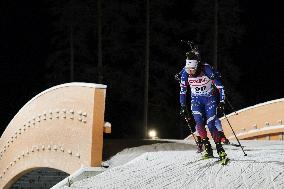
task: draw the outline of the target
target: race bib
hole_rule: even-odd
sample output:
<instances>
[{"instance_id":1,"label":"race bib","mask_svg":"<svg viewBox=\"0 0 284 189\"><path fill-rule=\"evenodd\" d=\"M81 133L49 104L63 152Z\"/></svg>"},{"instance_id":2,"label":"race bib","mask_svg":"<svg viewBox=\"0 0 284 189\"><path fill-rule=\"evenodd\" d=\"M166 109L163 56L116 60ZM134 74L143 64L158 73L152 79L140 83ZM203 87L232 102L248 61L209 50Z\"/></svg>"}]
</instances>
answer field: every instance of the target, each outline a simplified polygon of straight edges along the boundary
<instances>
[{"instance_id":1,"label":"race bib","mask_svg":"<svg viewBox=\"0 0 284 189\"><path fill-rule=\"evenodd\" d=\"M191 89L191 93L194 95L208 95L211 91L213 89L212 86L212 80L210 80L206 75L194 78L188 78L188 81Z\"/></svg>"}]
</instances>

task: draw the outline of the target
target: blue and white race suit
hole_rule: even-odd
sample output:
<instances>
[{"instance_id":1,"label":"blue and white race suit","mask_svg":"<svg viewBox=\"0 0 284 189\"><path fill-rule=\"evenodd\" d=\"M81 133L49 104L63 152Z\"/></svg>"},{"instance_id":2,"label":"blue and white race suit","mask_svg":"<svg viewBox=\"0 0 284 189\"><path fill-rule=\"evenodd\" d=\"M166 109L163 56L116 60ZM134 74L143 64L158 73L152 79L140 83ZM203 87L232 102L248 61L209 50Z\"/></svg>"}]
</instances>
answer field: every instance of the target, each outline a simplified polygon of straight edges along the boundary
<instances>
[{"instance_id":1,"label":"blue and white race suit","mask_svg":"<svg viewBox=\"0 0 284 189\"><path fill-rule=\"evenodd\" d=\"M218 96L216 96L215 86L219 91L219 96L220 102L224 102L225 96L224 88L222 84L219 76L217 72L208 64L201 65L201 69L200 73L196 76L192 76L187 73L184 69L181 73L180 96L180 102L181 106L186 106L186 98L187 86L190 86L191 92L191 108L196 124L196 129L198 133L202 139L207 137L207 133L205 127L205 120L212 137L215 142L220 142L220 138L218 134L218 131L215 125L215 120L219 118L217 116Z\"/></svg>"}]
</instances>

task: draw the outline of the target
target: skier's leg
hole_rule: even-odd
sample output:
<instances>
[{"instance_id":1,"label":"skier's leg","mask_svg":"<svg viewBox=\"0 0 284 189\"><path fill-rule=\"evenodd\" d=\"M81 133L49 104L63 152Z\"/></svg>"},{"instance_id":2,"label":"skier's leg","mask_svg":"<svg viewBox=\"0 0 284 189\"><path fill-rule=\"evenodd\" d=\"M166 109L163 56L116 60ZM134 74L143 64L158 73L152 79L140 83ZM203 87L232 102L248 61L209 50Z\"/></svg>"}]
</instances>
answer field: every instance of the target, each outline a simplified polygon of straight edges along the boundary
<instances>
[{"instance_id":1,"label":"skier's leg","mask_svg":"<svg viewBox=\"0 0 284 189\"><path fill-rule=\"evenodd\" d=\"M229 160L229 158L228 158L226 153L223 147L222 146L221 142L215 142L216 146L216 149L219 156L220 161L221 159L222 165L228 164L227 163Z\"/></svg>"},{"instance_id":2,"label":"skier's leg","mask_svg":"<svg viewBox=\"0 0 284 189\"><path fill-rule=\"evenodd\" d=\"M221 122L219 118L220 118L224 115L222 113L224 112L220 111L217 110L217 118L215 120L215 127L217 128L219 136L221 140L221 142L225 143L223 144L228 144L230 143L228 139L226 137L223 130ZM219 100L219 95L217 95L217 99L216 101L218 105L220 101Z\"/></svg>"},{"instance_id":3,"label":"skier's leg","mask_svg":"<svg viewBox=\"0 0 284 189\"><path fill-rule=\"evenodd\" d=\"M212 147L208 138L208 137L204 138L203 137L202 142L203 144L205 149L205 153L203 154L203 158L206 159L212 157L213 157L213 152Z\"/></svg>"},{"instance_id":4,"label":"skier's leg","mask_svg":"<svg viewBox=\"0 0 284 189\"><path fill-rule=\"evenodd\" d=\"M217 114L216 108L217 110L217 104L216 100L214 96L207 98L207 101L205 105L206 117L207 126L209 130L214 141L215 142L220 142L220 138L218 132L218 131L215 125L215 122L217 118L216 112Z\"/></svg>"},{"instance_id":5,"label":"skier's leg","mask_svg":"<svg viewBox=\"0 0 284 189\"><path fill-rule=\"evenodd\" d=\"M218 131L215 125L215 122L217 118L217 104L216 100L214 96L210 97L210 99L209 97L205 107L207 119L207 125L209 130L216 145L217 152L221 160L225 160L227 159L227 155L224 150L221 143L221 139L218 133Z\"/></svg>"},{"instance_id":6,"label":"skier's leg","mask_svg":"<svg viewBox=\"0 0 284 189\"><path fill-rule=\"evenodd\" d=\"M224 148L222 146L221 142L215 142L216 146L216 149L218 154L222 152L225 152Z\"/></svg>"},{"instance_id":7,"label":"skier's leg","mask_svg":"<svg viewBox=\"0 0 284 189\"><path fill-rule=\"evenodd\" d=\"M203 109L203 105L197 97L192 97L191 104L191 108L196 125L196 133L195 131L197 138L197 145L198 147L197 152L199 153L203 151L202 146L202 138L207 138L207 132L205 128L203 116L204 111Z\"/></svg>"},{"instance_id":8,"label":"skier's leg","mask_svg":"<svg viewBox=\"0 0 284 189\"><path fill-rule=\"evenodd\" d=\"M203 147L202 140L200 136L197 131L193 134L195 134L197 141L197 153L201 153L203 151Z\"/></svg>"},{"instance_id":9,"label":"skier's leg","mask_svg":"<svg viewBox=\"0 0 284 189\"><path fill-rule=\"evenodd\" d=\"M217 118L215 120L215 127L216 127L218 131L223 131L222 125L220 120L221 119Z\"/></svg>"},{"instance_id":10,"label":"skier's leg","mask_svg":"<svg viewBox=\"0 0 284 189\"><path fill-rule=\"evenodd\" d=\"M200 98L198 97L192 97L191 104L191 108L194 119L196 123L196 131L202 139L207 137L207 132L205 128L203 116L204 112L204 105L200 102Z\"/></svg>"},{"instance_id":11,"label":"skier's leg","mask_svg":"<svg viewBox=\"0 0 284 189\"><path fill-rule=\"evenodd\" d=\"M216 118L215 123L215 127L217 128L218 132L221 142L225 143L223 144L228 144L230 143L228 139L226 137L223 130L221 122L219 118Z\"/></svg>"}]
</instances>

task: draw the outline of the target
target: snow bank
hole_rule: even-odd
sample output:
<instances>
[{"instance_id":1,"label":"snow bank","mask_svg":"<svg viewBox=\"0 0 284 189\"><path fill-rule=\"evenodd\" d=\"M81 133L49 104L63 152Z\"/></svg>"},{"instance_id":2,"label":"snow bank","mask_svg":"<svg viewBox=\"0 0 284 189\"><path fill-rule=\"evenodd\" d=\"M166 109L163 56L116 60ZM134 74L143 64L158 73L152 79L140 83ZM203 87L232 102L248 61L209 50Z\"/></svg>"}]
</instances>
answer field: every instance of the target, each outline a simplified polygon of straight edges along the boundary
<instances>
[{"instance_id":1,"label":"snow bank","mask_svg":"<svg viewBox=\"0 0 284 189\"><path fill-rule=\"evenodd\" d=\"M216 188L220 189L224 188L259 188L263 189L272 188L284 188L284 142L246 141L241 143L246 146L245 148L248 156L244 156L240 148L231 146L225 146L226 151L231 160L228 165L223 166L218 163L216 158L205 160L200 160L200 154L195 153L195 146L191 143L169 143L157 144L126 149L112 157L107 163L111 166L104 172L96 176L74 183L70 188L118 189L131 188L140 189L166 188L170 189L185 188L191 189L208 188Z\"/></svg>"}]
</instances>

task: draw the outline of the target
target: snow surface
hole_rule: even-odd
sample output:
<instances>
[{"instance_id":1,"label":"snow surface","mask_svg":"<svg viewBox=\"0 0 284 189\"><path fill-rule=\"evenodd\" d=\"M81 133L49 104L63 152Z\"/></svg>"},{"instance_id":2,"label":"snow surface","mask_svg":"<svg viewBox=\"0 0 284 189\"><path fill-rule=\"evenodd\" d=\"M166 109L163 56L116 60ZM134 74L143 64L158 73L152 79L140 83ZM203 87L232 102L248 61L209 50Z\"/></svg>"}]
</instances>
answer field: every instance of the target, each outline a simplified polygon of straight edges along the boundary
<instances>
[{"instance_id":1,"label":"snow surface","mask_svg":"<svg viewBox=\"0 0 284 189\"><path fill-rule=\"evenodd\" d=\"M224 189L238 188L245 189L279 189L284 188L284 142L278 141L241 141L248 156L244 156L241 148L227 145L223 147L231 160L228 165L223 166L214 158L206 160L200 160L200 154L196 154L196 148L192 141L171 141L174 143L161 143L125 149L103 164L109 164L109 168L104 172L96 176L76 182L72 186L67 188L83 188L106 189L154 189L158 188L169 189L209 189L213 188ZM213 154L217 156L215 149Z\"/></svg>"}]
</instances>

